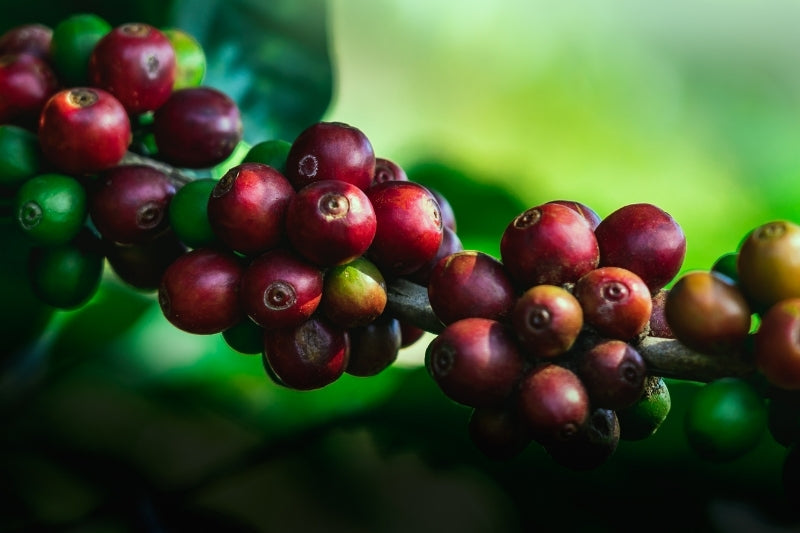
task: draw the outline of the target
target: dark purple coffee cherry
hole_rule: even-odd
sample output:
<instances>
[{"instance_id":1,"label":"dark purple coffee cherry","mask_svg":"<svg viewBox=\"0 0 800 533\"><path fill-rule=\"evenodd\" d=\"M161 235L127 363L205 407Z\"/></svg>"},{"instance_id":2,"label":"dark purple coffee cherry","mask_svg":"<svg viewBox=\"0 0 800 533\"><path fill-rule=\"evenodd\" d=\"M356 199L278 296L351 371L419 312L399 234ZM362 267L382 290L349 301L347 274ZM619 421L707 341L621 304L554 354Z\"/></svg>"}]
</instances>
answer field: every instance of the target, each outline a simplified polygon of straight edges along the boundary
<instances>
[{"instance_id":1,"label":"dark purple coffee cherry","mask_svg":"<svg viewBox=\"0 0 800 533\"><path fill-rule=\"evenodd\" d=\"M376 160L373 147L366 135L358 128L339 122L319 122L303 130L293 142L288 154L286 164L286 176L298 191L310 183L321 180L339 180L348 182L365 191L372 184L375 171Z\"/></svg>"},{"instance_id":2,"label":"dark purple coffee cherry","mask_svg":"<svg viewBox=\"0 0 800 533\"><path fill-rule=\"evenodd\" d=\"M55 73L45 60L35 56L24 54L0 54L0 93L3 97L0 101L0 124L12 123L35 132L40 112L49 98L59 89L59 83Z\"/></svg>"},{"instance_id":3,"label":"dark purple coffee cherry","mask_svg":"<svg viewBox=\"0 0 800 533\"><path fill-rule=\"evenodd\" d=\"M643 394L647 370L644 359L634 347L624 341L611 339L602 341L578 356L576 372L582 380L591 400L593 406L617 410L632 406Z\"/></svg>"},{"instance_id":4,"label":"dark purple coffee cherry","mask_svg":"<svg viewBox=\"0 0 800 533\"><path fill-rule=\"evenodd\" d=\"M669 283L681 269L686 251L686 239L682 229L672 216L657 206L646 203L637 203L621 207L604 218L595 231L600 250L600 266L614 266L627 269L635 273L645 282L651 293L655 293Z\"/></svg>"},{"instance_id":5,"label":"dark purple coffee cherry","mask_svg":"<svg viewBox=\"0 0 800 533\"><path fill-rule=\"evenodd\" d=\"M418 284L425 286L429 286L430 277L433 270L441 259L450 255L464 250L463 244L456 232L445 226L443 228L442 241L435 255L421 267L409 275L405 276L405 278Z\"/></svg>"},{"instance_id":6,"label":"dark purple coffee cherry","mask_svg":"<svg viewBox=\"0 0 800 533\"><path fill-rule=\"evenodd\" d=\"M329 268L325 272L322 298L320 304L320 310L334 323L345 328L353 328L367 325L380 316L385 309L388 300L385 280L379 269L365 257L359 257L349 263Z\"/></svg>"},{"instance_id":7,"label":"dark purple coffee cherry","mask_svg":"<svg viewBox=\"0 0 800 533\"><path fill-rule=\"evenodd\" d=\"M421 185L410 181L388 181L371 187L366 192L375 212L377 223L376 233L367 254L376 265L388 276L399 276L411 274L422 267L435 256L441 244L443 229L441 214L438 203L430 191Z\"/></svg>"},{"instance_id":8,"label":"dark purple coffee cherry","mask_svg":"<svg viewBox=\"0 0 800 533\"><path fill-rule=\"evenodd\" d=\"M153 114L153 134L159 157L172 165L188 168L209 168L222 162L231 155L243 137L243 124L238 105L225 93L210 87L189 87L173 91L168 98Z\"/></svg>"},{"instance_id":9,"label":"dark purple coffee cherry","mask_svg":"<svg viewBox=\"0 0 800 533\"><path fill-rule=\"evenodd\" d=\"M632 272L618 267L600 267L585 274L575 283L574 294L582 306L585 323L591 325L601 336L628 341L643 333L649 323L652 309L652 300L650 292L642 279Z\"/></svg>"},{"instance_id":10,"label":"dark purple coffee cherry","mask_svg":"<svg viewBox=\"0 0 800 533\"><path fill-rule=\"evenodd\" d=\"M350 352L349 359L345 372L351 375L362 377L367 377L377 375L395 362L401 347L402 335L399 322L396 318L384 315L374 320L367 325L354 328L348 330L350 342Z\"/></svg>"},{"instance_id":11,"label":"dark purple coffee cherry","mask_svg":"<svg viewBox=\"0 0 800 533\"><path fill-rule=\"evenodd\" d=\"M145 291L154 291L158 290L163 274L170 265L181 256L188 251L186 247L171 230L166 230L148 241L137 244L122 244L106 240L104 242L104 254L111 269L122 282L138 290Z\"/></svg>"},{"instance_id":12,"label":"dark purple coffee cherry","mask_svg":"<svg viewBox=\"0 0 800 533\"><path fill-rule=\"evenodd\" d=\"M567 352L574 344L583 327L583 313L580 303L570 292L561 287L547 284L533 286L526 291L515 302L511 317L512 326L521 344L531 356L539 358L554 358Z\"/></svg>"},{"instance_id":13,"label":"dark purple coffee cherry","mask_svg":"<svg viewBox=\"0 0 800 533\"><path fill-rule=\"evenodd\" d=\"M375 236L377 223L375 213L370 201L362 190L353 184L338 180L322 180L311 183L298 191L291 199L288 205L286 215L286 233L291 244L295 250L308 260L323 267L345 264L361 256L366 252Z\"/></svg>"},{"instance_id":14,"label":"dark purple coffee cherry","mask_svg":"<svg viewBox=\"0 0 800 533\"><path fill-rule=\"evenodd\" d=\"M465 250L450 255L440 260L431 272L427 288L430 305L437 317L446 325L461 319L471 317L479 317L502 321L507 320L510 316L516 300L515 286L500 261L483 252L472 250Z\"/></svg>"},{"instance_id":15,"label":"dark purple coffee cherry","mask_svg":"<svg viewBox=\"0 0 800 533\"><path fill-rule=\"evenodd\" d=\"M286 213L289 203L295 192L288 180L274 168L260 163L242 163L231 168L223 175L212 190L207 205L209 223L220 241L230 248L245 255L254 256L279 246L284 242Z\"/></svg>"},{"instance_id":16,"label":"dark purple coffee cherry","mask_svg":"<svg viewBox=\"0 0 800 533\"><path fill-rule=\"evenodd\" d=\"M7 29L0 37L0 55L11 54L26 54L35 56L46 61L50 61L50 47L53 31L51 27L40 23L26 23Z\"/></svg>"},{"instance_id":17,"label":"dark purple coffee cherry","mask_svg":"<svg viewBox=\"0 0 800 533\"><path fill-rule=\"evenodd\" d=\"M516 411L507 407L485 407L473 409L468 422L468 436L477 449L490 460L505 461L518 457L532 442L530 430L520 419Z\"/></svg>"},{"instance_id":18,"label":"dark purple coffee cherry","mask_svg":"<svg viewBox=\"0 0 800 533\"><path fill-rule=\"evenodd\" d=\"M570 208L562 205L551 203L532 208L517 216L507 227L502 235L500 245L502 262L512 277L522 290L541 284L561 285L574 282L581 276L597 266L599 259L599 248L593 231L582 215Z\"/></svg>"},{"instance_id":19,"label":"dark purple coffee cherry","mask_svg":"<svg viewBox=\"0 0 800 533\"><path fill-rule=\"evenodd\" d=\"M546 363L532 369L520 382L517 401L518 409L523 420L530 428L536 441L544 445L550 445L573 438L581 431L590 414L590 399L581 379L572 371L565 367L552 363Z\"/></svg>"},{"instance_id":20,"label":"dark purple coffee cherry","mask_svg":"<svg viewBox=\"0 0 800 533\"><path fill-rule=\"evenodd\" d=\"M576 211L584 217L592 229L593 231L600 224L601 218L596 211L585 204L576 201L566 200L553 200L546 203L553 203L563 205Z\"/></svg>"},{"instance_id":21,"label":"dark purple coffee cherry","mask_svg":"<svg viewBox=\"0 0 800 533\"><path fill-rule=\"evenodd\" d=\"M334 382L343 374L349 360L349 337L347 331L331 324L324 317L315 316L292 327L266 330L264 334L264 352L266 362L283 385L295 390L309 390L322 388Z\"/></svg>"},{"instance_id":22,"label":"dark purple coffee cherry","mask_svg":"<svg viewBox=\"0 0 800 533\"><path fill-rule=\"evenodd\" d=\"M89 214L97 230L105 240L125 244L140 244L152 239L168 227L168 211L170 202L177 189L165 173L149 165L120 165L103 171L91 185L89 192Z\"/></svg>"},{"instance_id":23,"label":"dark purple coffee cherry","mask_svg":"<svg viewBox=\"0 0 800 533\"><path fill-rule=\"evenodd\" d=\"M198 248L188 252L177 259L165 270L158 293L158 300L164 316L177 328L190 333L199 334L212 334L219 333L231 327L244 318L239 298L239 288L243 270L242 262L234 253L222 250L207 248Z\"/></svg>"},{"instance_id":24,"label":"dark purple coffee cherry","mask_svg":"<svg viewBox=\"0 0 800 533\"><path fill-rule=\"evenodd\" d=\"M456 402L472 407L493 406L503 405L511 395L523 371L524 360L519 351L513 333L501 322L484 318L466 318L450 324L430 343L426 352L425 364L428 371L445 395Z\"/></svg>"},{"instance_id":25,"label":"dark purple coffee cherry","mask_svg":"<svg viewBox=\"0 0 800 533\"><path fill-rule=\"evenodd\" d=\"M610 409L594 408L585 423L575 436L565 441L558 441L545 446L545 450L556 463L573 470L583 471L595 469L607 462L613 455L617 448L620 438L620 426L615 411Z\"/></svg>"},{"instance_id":26,"label":"dark purple coffee cherry","mask_svg":"<svg viewBox=\"0 0 800 533\"><path fill-rule=\"evenodd\" d=\"M375 168L372 184L381 183L385 181L410 181L404 169L400 165L393 161L386 158L376 157Z\"/></svg>"},{"instance_id":27,"label":"dark purple coffee cherry","mask_svg":"<svg viewBox=\"0 0 800 533\"><path fill-rule=\"evenodd\" d=\"M401 337L401 348L405 348L413 345L418 341L426 334L425 330L421 328L400 319Z\"/></svg>"},{"instance_id":28,"label":"dark purple coffee cherry","mask_svg":"<svg viewBox=\"0 0 800 533\"><path fill-rule=\"evenodd\" d=\"M306 320L317 310L322 296L323 286L323 273L319 268L309 263L288 249L278 248L264 253L251 261L244 271L241 281L241 303L246 314L255 322L266 330L293 327Z\"/></svg>"}]
</instances>

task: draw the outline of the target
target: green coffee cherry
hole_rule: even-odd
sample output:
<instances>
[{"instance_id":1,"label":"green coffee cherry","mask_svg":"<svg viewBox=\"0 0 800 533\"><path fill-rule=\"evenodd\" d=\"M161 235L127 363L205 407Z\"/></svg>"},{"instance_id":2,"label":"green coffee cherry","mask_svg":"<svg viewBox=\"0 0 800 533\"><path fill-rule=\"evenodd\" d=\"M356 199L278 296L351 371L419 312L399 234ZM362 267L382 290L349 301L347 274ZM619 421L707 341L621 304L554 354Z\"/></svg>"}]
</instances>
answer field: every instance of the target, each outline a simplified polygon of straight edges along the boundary
<instances>
[{"instance_id":1,"label":"green coffee cherry","mask_svg":"<svg viewBox=\"0 0 800 533\"><path fill-rule=\"evenodd\" d=\"M264 349L264 332L263 328L248 318L243 320L234 326L222 332L222 336L229 347L240 353L253 355L262 353Z\"/></svg>"},{"instance_id":2,"label":"green coffee cherry","mask_svg":"<svg viewBox=\"0 0 800 533\"><path fill-rule=\"evenodd\" d=\"M735 251L734 252L726 253L719 257L714 263L711 268L712 272L717 272L731 279L734 283L738 283L737 259L738 255Z\"/></svg>"},{"instance_id":3,"label":"green coffee cherry","mask_svg":"<svg viewBox=\"0 0 800 533\"><path fill-rule=\"evenodd\" d=\"M26 180L39 173L42 166L42 156L38 136L34 133L18 126L8 124L0 125L0 186L6 186L12 188L19 186Z\"/></svg>"},{"instance_id":4,"label":"green coffee cherry","mask_svg":"<svg viewBox=\"0 0 800 533\"><path fill-rule=\"evenodd\" d=\"M65 86L79 86L88 84L89 58L97 42L111 30L112 26L106 21L97 15L88 13L78 13L70 16L60 21L53 29L50 48L51 60L57 73Z\"/></svg>"},{"instance_id":5,"label":"green coffee cherry","mask_svg":"<svg viewBox=\"0 0 800 533\"><path fill-rule=\"evenodd\" d=\"M386 282L380 270L369 260L362 256L346 264L329 268L325 274L322 298L320 304L320 309L334 323L345 328L352 328L366 325L370 323L382 314L387 303Z\"/></svg>"},{"instance_id":6,"label":"green coffee cherry","mask_svg":"<svg viewBox=\"0 0 800 533\"><path fill-rule=\"evenodd\" d=\"M667 417L671 409L671 398L668 387L662 378L657 376L648 376L645 381L645 388L642 397L634 404L626 408L617 411L617 415L620 426L620 438L629 441L645 439L655 433Z\"/></svg>"},{"instance_id":7,"label":"green coffee cherry","mask_svg":"<svg viewBox=\"0 0 800 533\"><path fill-rule=\"evenodd\" d=\"M54 245L67 243L78 234L87 218L87 199L85 190L81 183L71 176L52 173L35 176L24 183L17 192L14 202L14 216L19 226L25 234L35 242L44 245Z\"/></svg>"},{"instance_id":8,"label":"green coffee cherry","mask_svg":"<svg viewBox=\"0 0 800 533\"><path fill-rule=\"evenodd\" d=\"M176 72L173 90L200 86L204 79L206 71L206 57L202 46L193 36L178 28L166 28L162 31L170 41L176 54Z\"/></svg>"},{"instance_id":9,"label":"green coffee cherry","mask_svg":"<svg viewBox=\"0 0 800 533\"><path fill-rule=\"evenodd\" d=\"M292 143L282 140L266 140L258 143L252 146L244 157L243 162L256 162L266 164L274 168L283 174L286 172L286 159Z\"/></svg>"},{"instance_id":10,"label":"green coffee cherry","mask_svg":"<svg viewBox=\"0 0 800 533\"><path fill-rule=\"evenodd\" d=\"M195 248L213 244L218 240L212 229L208 218L207 205L212 189L217 185L217 180L209 178L193 180L177 190L170 203L168 213L170 224L178 239L189 247Z\"/></svg>"}]
</instances>

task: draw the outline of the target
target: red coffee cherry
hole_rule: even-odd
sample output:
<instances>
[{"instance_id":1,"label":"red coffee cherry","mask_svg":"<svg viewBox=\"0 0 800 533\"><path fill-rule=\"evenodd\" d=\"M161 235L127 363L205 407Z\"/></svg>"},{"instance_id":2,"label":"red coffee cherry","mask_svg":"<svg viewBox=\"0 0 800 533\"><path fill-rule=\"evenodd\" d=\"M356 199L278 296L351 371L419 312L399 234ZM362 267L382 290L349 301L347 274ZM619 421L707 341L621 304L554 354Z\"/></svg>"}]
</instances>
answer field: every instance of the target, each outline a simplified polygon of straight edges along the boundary
<instances>
[{"instance_id":1,"label":"red coffee cherry","mask_svg":"<svg viewBox=\"0 0 800 533\"><path fill-rule=\"evenodd\" d=\"M553 200L546 203L554 203L566 206L576 211L585 218L593 230L599 225L601 218L598 213L588 206L580 202L569 200Z\"/></svg>"},{"instance_id":2,"label":"red coffee cherry","mask_svg":"<svg viewBox=\"0 0 800 533\"><path fill-rule=\"evenodd\" d=\"M50 54L50 45L52 38L53 31L50 27L40 23L28 23L13 27L5 31L0 37L0 55L13 54L27 54L35 56L49 62Z\"/></svg>"},{"instance_id":3,"label":"red coffee cherry","mask_svg":"<svg viewBox=\"0 0 800 533\"><path fill-rule=\"evenodd\" d=\"M647 370L644 360L637 350L625 341L612 339L599 342L580 355L577 362L577 372L587 390L593 406L616 410L625 408L636 402L643 394Z\"/></svg>"},{"instance_id":4,"label":"red coffee cherry","mask_svg":"<svg viewBox=\"0 0 800 533\"><path fill-rule=\"evenodd\" d=\"M376 157L375 168L372 184L381 183L385 181L410 181L404 169L400 165L393 161L385 158Z\"/></svg>"},{"instance_id":5,"label":"red coffee cherry","mask_svg":"<svg viewBox=\"0 0 800 533\"><path fill-rule=\"evenodd\" d=\"M789 298L775 303L763 316L758 330L755 336L755 361L757 367L770 383L782 389L800 390L800 350L797 333L800 328L800 298Z\"/></svg>"},{"instance_id":6,"label":"red coffee cherry","mask_svg":"<svg viewBox=\"0 0 800 533\"><path fill-rule=\"evenodd\" d=\"M50 66L45 60L35 56L26 54L6 54L0 56L0 120L0 124L12 123L32 130L36 129L38 119L42 109L47 101L59 88L59 83L56 75Z\"/></svg>"},{"instance_id":7,"label":"red coffee cherry","mask_svg":"<svg viewBox=\"0 0 800 533\"><path fill-rule=\"evenodd\" d=\"M531 356L541 358L554 358L568 351L574 344L583 327L583 311L579 302L570 292L559 286L545 284L531 287L516 300L511 317L512 326L522 345Z\"/></svg>"},{"instance_id":8,"label":"red coffee cherry","mask_svg":"<svg viewBox=\"0 0 800 533\"><path fill-rule=\"evenodd\" d=\"M649 322L652 310L651 294L642 279L632 272L619 267L600 267L584 274L575 284L574 294L582 306L585 322L593 327L602 336L628 341L643 333Z\"/></svg>"},{"instance_id":9,"label":"red coffee cherry","mask_svg":"<svg viewBox=\"0 0 800 533\"><path fill-rule=\"evenodd\" d=\"M345 372L351 375L362 377L374 376L386 369L396 360L401 346L402 336L399 321L392 317L383 315L367 325L347 330L350 340L350 356Z\"/></svg>"}]
</instances>

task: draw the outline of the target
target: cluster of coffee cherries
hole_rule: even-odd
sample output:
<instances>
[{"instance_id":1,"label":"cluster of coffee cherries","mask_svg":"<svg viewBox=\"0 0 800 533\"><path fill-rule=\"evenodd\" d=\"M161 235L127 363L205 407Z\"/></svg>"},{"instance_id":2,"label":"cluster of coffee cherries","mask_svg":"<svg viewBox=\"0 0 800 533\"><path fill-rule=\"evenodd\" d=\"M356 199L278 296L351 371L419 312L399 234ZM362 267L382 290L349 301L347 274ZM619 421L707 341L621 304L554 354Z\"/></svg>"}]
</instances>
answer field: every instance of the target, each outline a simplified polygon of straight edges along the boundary
<instances>
[{"instance_id":1,"label":"cluster of coffee cherries","mask_svg":"<svg viewBox=\"0 0 800 533\"><path fill-rule=\"evenodd\" d=\"M578 202L555 200L533 207L513 218L501 237L499 259L480 251L460 250L437 262L426 285L431 307L446 327L427 347L425 367L447 397L473 409L468 425L470 436L479 449L492 458L514 458L532 442L539 442L558 463L576 469L597 468L614 453L620 438L639 439L654 434L670 409L669 392L662 378L651 375L636 345L647 335L671 336L662 315L665 287L678 273L685 257L686 239L680 226L667 212L650 203L627 204L602 219L588 206Z\"/></svg>"}]
</instances>

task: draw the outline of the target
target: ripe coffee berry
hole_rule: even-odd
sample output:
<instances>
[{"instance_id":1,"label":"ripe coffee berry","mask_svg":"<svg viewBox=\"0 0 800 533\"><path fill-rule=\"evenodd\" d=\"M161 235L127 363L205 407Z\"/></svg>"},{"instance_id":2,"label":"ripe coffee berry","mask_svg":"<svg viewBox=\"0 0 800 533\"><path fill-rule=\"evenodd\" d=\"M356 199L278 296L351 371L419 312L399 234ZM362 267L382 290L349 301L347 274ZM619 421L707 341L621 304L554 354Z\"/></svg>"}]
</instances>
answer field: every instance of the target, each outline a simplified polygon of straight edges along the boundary
<instances>
[{"instance_id":1,"label":"ripe coffee berry","mask_svg":"<svg viewBox=\"0 0 800 533\"><path fill-rule=\"evenodd\" d=\"M369 188L373 181L376 160L373 147L366 135L358 128L339 122L320 122L310 126L301 132L293 142L288 154L286 164L286 176L298 190L315 181L324 180L341 180L352 184L363 190Z\"/></svg>"},{"instance_id":2,"label":"ripe coffee berry","mask_svg":"<svg viewBox=\"0 0 800 533\"><path fill-rule=\"evenodd\" d=\"M365 377L376 375L390 366L397 358L401 345L402 336L398 320L389 316L382 316L366 325L347 330L350 340L350 352L349 359L345 372L351 375Z\"/></svg>"},{"instance_id":3,"label":"ripe coffee berry","mask_svg":"<svg viewBox=\"0 0 800 533\"><path fill-rule=\"evenodd\" d=\"M523 293L515 302L511 317L512 326L522 345L531 356L541 358L553 358L567 352L574 344L583 327L583 313L580 303L568 290L558 286L545 284L532 287Z\"/></svg>"},{"instance_id":4,"label":"ripe coffee berry","mask_svg":"<svg viewBox=\"0 0 800 533\"><path fill-rule=\"evenodd\" d=\"M286 211L290 201L295 192L288 180L275 169L260 163L243 163L229 169L220 179L212 190L207 205L208 218L212 229L222 243L234 250L243 254L252 256L277 247L284 241Z\"/></svg>"},{"instance_id":5,"label":"ripe coffee berry","mask_svg":"<svg viewBox=\"0 0 800 533\"><path fill-rule=\"evenodd\" d=\"M597 266L599 258L599 249L593 231L582 215L573 209L562 205L551 203L532 208L517 216L506 228L501 238L500 246L502 262L519 287L523 290L535 285L544 284L561 285L574 282L581 276Z\"/></svg>"},{"instance_id":6,"label":"ripe coffee berry","mask_svg":"<svg viewBox=\"0 0 800 533\"><path fill-rule=\"evenodd\" d=\"M175 186L163 172L149 165L119 165L103 171L91 185L89 191L89 213L100 234L107 240L123 244L143 243L167 228L169 204L176 191Z\"/></svg>"},{"instance_id":7,"label":"ripe coffee berry","mask_svg":"<svg viewBox=\"0 0 800 533\"><path fill-rule=\"evenodd\" d=\"M130 122L126 110L114 96L104 90L96 88L78 87L57 92L45 104L40 117L38 133L43 154L58 169L69 174L89 174L102 171L118 164L125 154L132 139Z\"/></svg>"},{"instance_id":8,"label":"ripe coffee berry","mask_svg":"<svg viewBox=\"0 0 800 533\"><path fill-rule=\"evenodd\" d=\"M0 123L14 123L32 130L36 129L38 117L47 100L59 89L58 79L47 62L43 59L27 54L8 54L0 56L0 111Z\"/></svg>"},{"instance_id":9,"label":"ripe coffee berry","mask_svg":"<svg viewBox=\"0 0 800 533\"><path fill-rule=\"evenodd\" d=\"M239 296L240 280L244 270L241 260L232 252L209 248L197 248L179 257L165 270L158 292L158 301L164 316L177 328L190 333L199 334L211 334L220 333L234 325L244 318Z\"/></svg>"},{"instance_id":10,"label":"ripe coffee berry","mask_svg":"<svg viewBox=\"0 0 800 533\"><path fill-rule=\"evenodd\" d=\"M111 269L121 281L140 291L156 291L167 268L187 251L185 245L179 241L173 231L167 230L144 242L136 244L122 244L105 240L103 249L107 262Z\"/></svg>"},{"instance_id":11,"label":"ripe coffee berry","mask_svg":"<svg viewBox=\"0 0 800 533\"><path fill-rule=\"evenodd\" d=\"M430 277L433 270L440 260L450 255L464 250L463 244L455 231L444 225L442 235L442 241L435 255L422 266L410 274L406 275L405 278L420 285L429 286Z\"/></svg>"},{"instance_id":12,"label":"ripe coffee berry","mask_svg":"<svg viewBox=\"0 0 800 533\"><path fill-rule=\"evenodd\" d=\"M174 49L168 38L159 29L144 23L126 23L114 28L97 42L90 56L89 65L89 78L92 85L106 90L115 95L130 114L138 114L157 109L165 102L172 92L176 71L176 61Z\"/></svg>"},{"instance_id":13,"label":"ripe coffee berry","mask_svg":"<svg viewBox=\"0 0 800 533\"><path fill-rule=\"evenodd\" d=\"M756 366L769 382L779 388L795 390L800 388L800 346L798 346L797 333L800 328L800 298L789 298L775 303L763 316L758 330L755 337L755 358Z\"/></svg>"},{"instance_id":14,"label":"ripe coffee berry","mask_svg":"<svg viewBox=\"0 0 800 533\"><path fill-rule=\"evenodd\" d=\"M386 181L409 181L408 177L404 169L394 161L384 158L378 157L376 158L374 175L372 183L374 184Z\"/></svg>"},{"instance_id":15,"label":"ripe coffee berry","mask_svg":"<svg viewBox=\"0 0 800 533\"><path fill-rule=\"evenodd\" d=\"M600 224L601 218L598 213L588 206L580 202L568 200L554 200L546 203L554 203L563 205L576 211L584 217L593 230Z\"/></svg>"},{"instance_id":16,"label":"ripe coffee berry","mask_svg":"<svg viewBox=\"0 0 800 533\"><path fill-rule=\"evenodd\" d=\"M27 23L6 30L0 37L0 55L11 54L18 54L22 53L32 55L45 60L49 60L50 54L50 47L53 31L50 27L40 23Z\"/></svg>"},{"instance_id":17,"label":"ripe coffee berry","mask_svg":"<svg viewBox=\"0 0 800 533\"><path fill-rule=\"evenodd\" d=\"M154 139L160 158L173 165L188 168L209 168L222 162L231 155L243 136L243 124L238 106L231 98L221 91L208 87L191 87L173 91L164 103L153 114L153 131Z\"/></svg>"},{"instance_id":18,"label":"ripe coffee berry","mask_svg":"<svg viewBox=\"0 0 800 533\"><path fill-rule=\"evenodd\" d=\"M366 192L375 212L377 223L376 234L367 254L386 275L393 276L408 275L419 269L435 256L441 244L443 229L441 214L438 203L430 191L423 186L411 181L388 181L370 187Z\"/></svg>"},{"instance_id":19,"label":"ripe coffee berry","mask_svg":"<svg viewBox=\"0 0 800 533\"><path fill-rule=\"evenodd\" d=\"M587 390L593 406L616 410L625 408L631 405L640 398L644 390L645 380L647 370L644 360L637 350L627 342L612 339L599 342L579 356L576 370Z\"/></svg>"},{"instance_id":20,"label":"ripe coffee berry","mask_svg":"<svg viewBox=\"0 0 800 533\"><path fill-rule=\"evenodd\" d=\"M288 205L286 215L286 233L290 242L295 250L311 262L324 267L345 264L361 256L367 251L375 236L377 223L375 212L370 201L362 190L354 185L340 180L321 180L309 184L293 195Z\"/></svg>"},{"instance_id":21,"label":"ripe coffee berry","mask_svg":"<svg viewBox=\"0 0 800 533\"><path fill-rule=\"evenodd\" d=\"M641 278L629 270L617 267L600 267L582 275L575 284L574 294L580 303L584 314L584 321L593 327L602 336L628 341L643 333L649 322L652 310L652 300L650 292Z\"/></svg>"}]
</instances>

